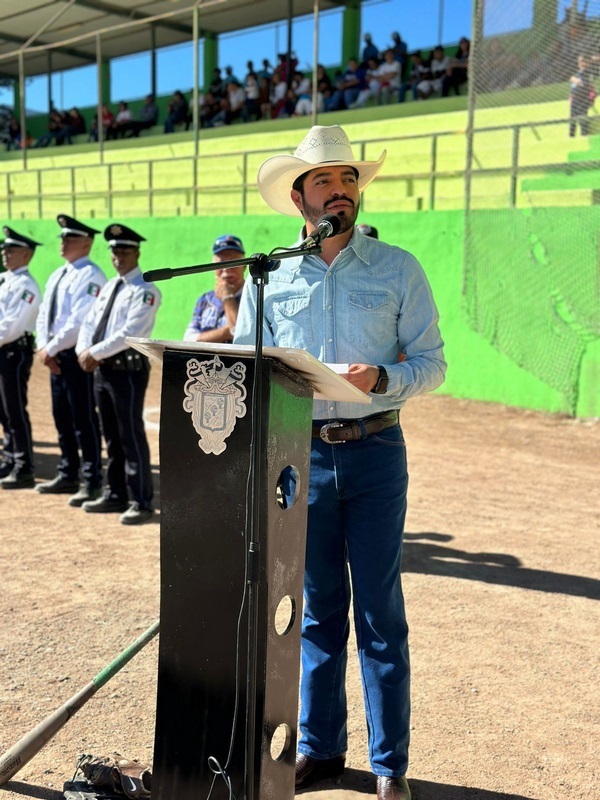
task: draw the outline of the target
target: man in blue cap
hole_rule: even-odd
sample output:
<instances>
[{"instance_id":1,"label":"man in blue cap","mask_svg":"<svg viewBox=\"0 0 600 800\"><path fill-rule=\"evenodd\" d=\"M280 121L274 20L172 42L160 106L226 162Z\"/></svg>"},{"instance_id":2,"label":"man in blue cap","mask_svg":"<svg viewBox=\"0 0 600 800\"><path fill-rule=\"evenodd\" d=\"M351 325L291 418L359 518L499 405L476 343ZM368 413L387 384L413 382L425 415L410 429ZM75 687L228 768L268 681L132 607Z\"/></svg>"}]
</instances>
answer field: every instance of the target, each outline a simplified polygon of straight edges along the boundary
<instances>
[{"instance_id":1,"label":"man in blue cap","mask_svg":"<svg viewBox=\"0 0 600 800\"><path fill-rule=\"evenodd\" d=\"M4 446L0 463L0 484L3 489L15 489L30 488L34 487L32 437L30 420L27 410L27 388L33 359L35 322L41 299L41 293L35 279L29 274L28 266L39 243L7 227L3 227L5 238L2 244L2 263L6 270L0 277L0 416L4 429Z\"/></svg>"},{"instance_id":2,"label":"man in blue cap","mask_svg":"<svg viewBox=\"0 0 600 800\"><path fill-rule=\"evenodd\" d=\"M244 281L244 266L227 266L227 262L242 258L245 254L241 239L231 234L218 236L213 245L213 262L224 265L215 271L216 280L215 289L204 294L197 300L192 319L184 334L184 341L198 341L228 343L232 342Z\"/></svg>"},{"instance_id":3,"label":"man in blue cap","mask_svg":"<svg viewBox=\"0 0 600 800\"><path fill-rule=\"evenodd\" d=\"M65 214L56 217L60 230L60 253L66 262L52 273L47 283L37 322L38 360L50 370L53 413L61 455L55 478L36 487L41 494L70 494L69 505L78 506L99 496L101 483L101 446L99 421L94 405L92 379L79 368L75 348L80 327L85 316L96 300L107 279L100 267L91 260L90 253L97 230Z\"/></svg>"}]
</instances>

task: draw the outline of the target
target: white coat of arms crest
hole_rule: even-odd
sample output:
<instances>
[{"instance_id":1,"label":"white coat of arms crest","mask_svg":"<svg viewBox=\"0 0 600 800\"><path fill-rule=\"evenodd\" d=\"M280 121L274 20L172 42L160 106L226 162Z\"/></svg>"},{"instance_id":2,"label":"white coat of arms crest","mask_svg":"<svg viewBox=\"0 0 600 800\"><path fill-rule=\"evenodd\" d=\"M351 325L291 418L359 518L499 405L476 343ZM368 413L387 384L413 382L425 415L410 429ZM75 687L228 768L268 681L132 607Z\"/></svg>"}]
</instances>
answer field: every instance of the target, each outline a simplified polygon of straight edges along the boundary
<instances>
[{"instance_id":1,"label":"white coat of arms crest","mask_svg":"<svg viewBox=\"0 0 600 800\"><path fill-rule=\"evenodd\" d=\"M219 455L227 448L225 441L233 431L237 419L245 416L247 408L244 402L247 393L244 384L246 366L241 362L236 362L230 368L225 367L219 357L215 355L211 360L201 361L190 359L187 363L187 373L188 379L184 387L185 397L182 408L191 415L194 428L200 437L198 445L205 453Z\"/></svg>"}]
</instances>

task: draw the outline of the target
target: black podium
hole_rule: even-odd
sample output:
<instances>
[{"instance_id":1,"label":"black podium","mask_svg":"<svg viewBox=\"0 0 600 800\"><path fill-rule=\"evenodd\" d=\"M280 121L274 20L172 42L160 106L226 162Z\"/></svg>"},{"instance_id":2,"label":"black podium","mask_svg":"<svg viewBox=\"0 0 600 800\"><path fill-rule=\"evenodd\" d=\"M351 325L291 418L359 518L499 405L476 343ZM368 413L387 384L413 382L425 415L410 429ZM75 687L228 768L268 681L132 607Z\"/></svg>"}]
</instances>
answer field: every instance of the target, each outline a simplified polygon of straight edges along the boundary
<instances>
[{"instance_id":1,"label":"black podium","mask_svg":"<svg viewBox=\"0 0 600 800\"><path fill-rule=\"evenodd\" d=\"M248 636L248 580L246 555L252 445L251 407L254 372L254 347L130 339L131 344L163 364L160 434L161 556L161 599L157 706L152 793L153 800L245 800L248 752L246 727ZM370 399L304 351L264 348L260 418L262 427L261 480L255 491L259 510L255 696L248 699L253 710L252 784L250 795L261 800L287 800L294 796L294 768L297 732L300 638L312 406L313 396L366 402Z\"/></svg>"}]
</instances>

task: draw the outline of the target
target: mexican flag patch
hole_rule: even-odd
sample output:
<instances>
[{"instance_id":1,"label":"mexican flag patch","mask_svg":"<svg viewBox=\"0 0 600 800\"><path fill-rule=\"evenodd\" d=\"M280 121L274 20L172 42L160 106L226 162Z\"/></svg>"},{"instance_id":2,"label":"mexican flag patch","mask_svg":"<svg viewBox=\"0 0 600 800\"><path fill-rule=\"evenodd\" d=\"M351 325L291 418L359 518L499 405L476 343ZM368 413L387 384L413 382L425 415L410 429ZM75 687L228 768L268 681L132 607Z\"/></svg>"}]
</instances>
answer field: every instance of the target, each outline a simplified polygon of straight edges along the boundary
<instances>
[{"instance_id":1,"label":"mexican flag patch","mask_svg":"<svg viewBox=\"0 0 600 800\"><path fill-rule=\"evenodd\" d=\"M31 291L25 290L22 295L21 299L29 304L33 303L35 296Z\"/></svg>"},{"instance_id":2,"label":"mexican flag patch","mask_svg":"<svg viewBox=\"0 0 600 800\"><path fill-rule=\"evenodd\" d=\"M149 292L145 292L143 296L143 303L149 305L149 306L153 306L155 301L155 297L153 293Z\"/></svg>"},{"instance_id":3,"label":"mexican flag patch","mask_svg":"<svg viewBox=\"0 0 600 800\"><path fill-rule=\"evenodd\" d=\"M91 282L88 286L87 290L87 294L96 297L99 295L101 287L97 284Z\"/></svg>"}]
</instances>

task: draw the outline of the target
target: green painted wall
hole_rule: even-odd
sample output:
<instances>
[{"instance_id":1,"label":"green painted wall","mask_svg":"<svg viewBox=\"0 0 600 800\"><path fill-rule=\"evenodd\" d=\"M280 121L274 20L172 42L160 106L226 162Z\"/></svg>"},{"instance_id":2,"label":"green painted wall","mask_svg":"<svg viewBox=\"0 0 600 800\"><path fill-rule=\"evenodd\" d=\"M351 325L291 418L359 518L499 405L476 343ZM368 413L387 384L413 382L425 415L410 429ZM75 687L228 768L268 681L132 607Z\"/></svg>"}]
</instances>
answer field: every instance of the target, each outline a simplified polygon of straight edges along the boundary
<instances>
[{"instance_id":1,"label":"green painted wall","mask_svg":"<svg viewBox=\"0 0 600 800\"><path fill-rule=\"evenodd\" d=\"M569 413L571 409L562 394L500 352L483 336L473 330L468 320L463 293L462 245L463 241L463 214L459 211L363 215L363 219L377 226L383 239L413 252L421 261L430 280L439 309L448 367L447 379L440 392L458 397L497 402L551 412ZM241 237L248 253L267 251L276 246L289 244L294 241L299 229L299 220L277 216L234 217L128 219L126 223L148 238L142 249L142 268L177 267L207 262L211 257L211 243L217 235L230 232ZM207 274L174 279L160 284L163 300L154 334L156 338L180 338L189 320L197 296L212 286L214 276ZM580 416L600 416L600 342L591 338L579 368L576 414ZM42 286L60 262L56 222L13 222L15 228L43 243L32 263L32 272ZM98 236L92 255L109 275L112 268L104 240ZM90 225L103 229L109 221L89 220ZM541 312L531 307L530 314L545 313L542 305ZM557 216L550 221L556 226Z\"/></svg>"}]
</instances>

